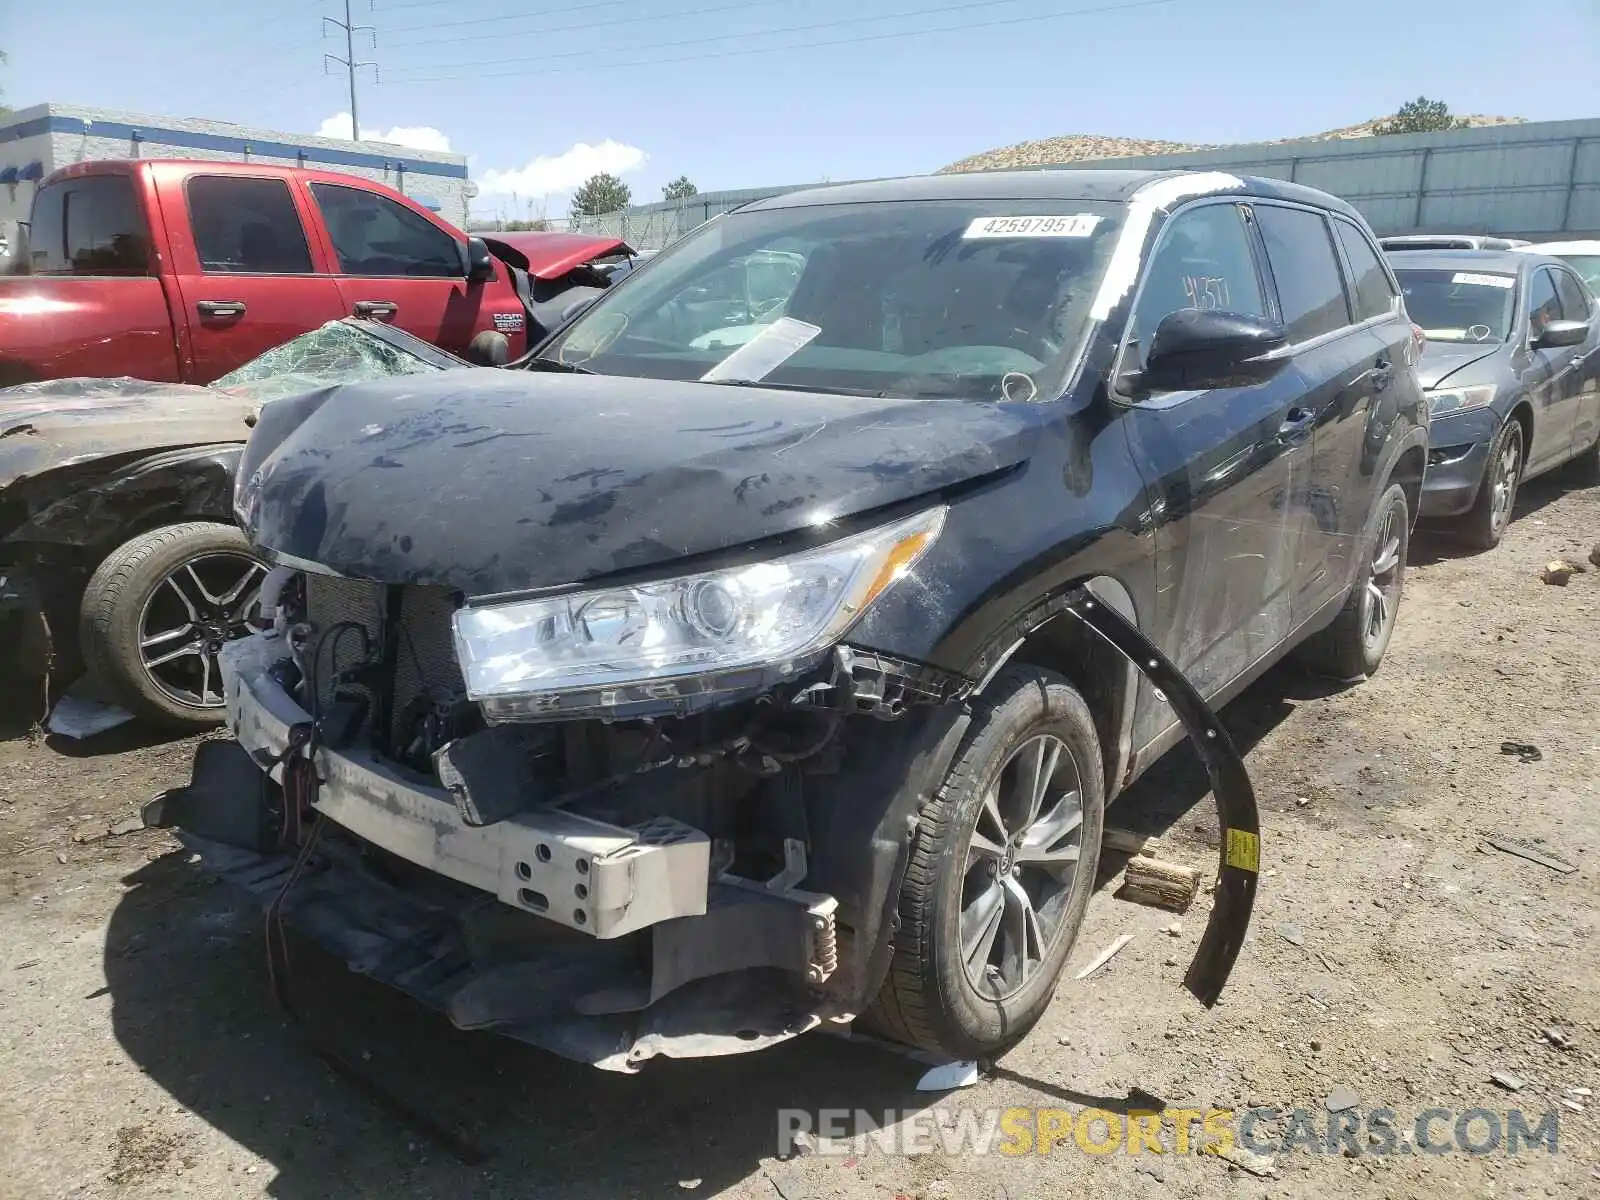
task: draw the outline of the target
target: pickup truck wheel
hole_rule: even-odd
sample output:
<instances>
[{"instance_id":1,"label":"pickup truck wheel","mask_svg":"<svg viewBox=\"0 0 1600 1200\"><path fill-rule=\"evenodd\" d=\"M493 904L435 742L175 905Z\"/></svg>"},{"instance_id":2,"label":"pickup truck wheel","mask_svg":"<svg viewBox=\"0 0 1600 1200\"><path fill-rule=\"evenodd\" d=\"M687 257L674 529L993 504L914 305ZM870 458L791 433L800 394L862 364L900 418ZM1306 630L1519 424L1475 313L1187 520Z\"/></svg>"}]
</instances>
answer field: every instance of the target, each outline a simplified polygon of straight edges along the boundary
<instances>
[{"instance_id":1,"label":"pickup truck wheel","mask_svg":"<svg viewBox=\"0 0 1600 1200\"><path fill-rule=\"evenodd\" d=\"M1103 824L1104 794L1102 759L1093 721L1083 698L1063 677L1041 668L1013 665L1003 670L976 703L971 732L938 793L921 814L899 900L899 922L889 974L866 1022L894 1039L956 1059L992 1058L1022 1039L1046 1010L1082 922L1094 886Z\"/></svg>"},{"instance_id":2,"label":"pickup truck wheel","mask_svg":"<svg viewBox=\"0 0 1600 1200\"><path fill-rule=\"evenodd\" d=\"M1397 483L1391 483L1379 500L1365 538L1360 572L1340 613L1329 626L1313 636L1300 648L1300 657L1309 669L1339 680L1357 681L1377 672L1391 638L1398 613L1409 546L1410 514L1404 489Z\"/></svg>"},{"instance_id":3,"label":"pickup truck wheel","mask_svg":"<svg viewBox=\"0 0 1600 1200\"><path fill-rule=\"evenodd\" d=\"M110 698L144 721L185 731L204 730L222 723L225 707L218 657L223 644L249 633L267 568L251 552L242 532L226 525L200 521L167 526L136 536L109 555L93 574L83 594L80 613L80 641L86 669Z\"/></svg>"}]
</instances>

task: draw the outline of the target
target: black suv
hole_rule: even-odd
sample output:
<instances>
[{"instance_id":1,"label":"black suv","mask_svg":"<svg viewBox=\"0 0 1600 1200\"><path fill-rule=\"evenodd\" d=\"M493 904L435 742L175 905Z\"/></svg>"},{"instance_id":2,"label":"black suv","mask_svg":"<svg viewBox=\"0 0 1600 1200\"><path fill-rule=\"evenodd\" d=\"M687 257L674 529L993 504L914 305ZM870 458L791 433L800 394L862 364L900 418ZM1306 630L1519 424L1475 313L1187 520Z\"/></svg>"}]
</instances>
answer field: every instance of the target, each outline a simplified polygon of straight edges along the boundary
<instances>
[{"instance_id":1,"label":"black suv","mask_svg":"<svg viewBox=\"0 0 1600 1200\"><path fill-rule=\"evenodd\" d=\"M255 546L277 566L263 592L277 627L223 651L232 725L242 749L212 743L167 821L251 846L215 861L353 964L446 1009L459 1025L500 1029L573 1058L624 1071L652 1056L730 1053L859 1016L893 1037L963 1059L996 1053L1022 1037L1048 1005L1093 890L1106 803L1183 735L1171 698L1063 606L1083 594L1121 613L1218 705L1295 647L1341 679L1376 670L1393 628L1428 442L1413 331L1368 227L1347 204L1301 186L1218 174L1047 171L943 176L819 189L763 201L710 222L652 260L510 372L465 372L335 388L265 406L241 464L235 510ZM707 284L742 264L760 264L762 286L707 302ZM290 892L262 859L321 859ZM220 785L265 769L284 789ZM1252 836L1236 859L1256 870Z\"/></svg>"}]
</instances>

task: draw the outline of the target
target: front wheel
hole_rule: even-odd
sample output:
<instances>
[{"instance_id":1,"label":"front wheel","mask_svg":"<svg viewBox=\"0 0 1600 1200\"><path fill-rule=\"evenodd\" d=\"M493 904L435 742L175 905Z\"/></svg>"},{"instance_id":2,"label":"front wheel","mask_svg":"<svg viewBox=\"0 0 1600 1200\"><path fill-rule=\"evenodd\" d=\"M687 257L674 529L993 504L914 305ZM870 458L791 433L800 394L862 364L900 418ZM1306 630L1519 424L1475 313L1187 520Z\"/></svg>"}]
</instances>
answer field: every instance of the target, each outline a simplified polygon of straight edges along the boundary
<instances>
[{"instance_id":1,"label":"front wheel","mask_svg":"<svg viewBox=\"0 0 1600 1200\"><path fill-rule=\"evenodd\" d=\"M113 699L137 717L170 728L191 731L207 729L223 722L225 707L218 656L224 643L249 633L266 570L237 528L198 520L169 526L138 535L111 553L94 573L83 593L79 640L88 672Z\"/></svg>"},{"instance_id":2,"label":"front wheel","mask_svg":"<svg viewBox=\"0 0 1600 1200\"><path fill-rule=\"evenodd\" d=\"M1337 679L1355 681L1371 675L1378 670L1393 633L1401 597L1409 544L1410 516L1404 488L1392 482L1382 494L1369 524L1360 571L1340 613L1330 625L1307 641L1299 654L1310 669Z\"/></svg>"},{"instance_id":3,"label":"front wheel","mask_svg":"<svg viewBox=\"0 0 1600 1200\"><path fill-rule=\"evenodd\" d=\"M1104 785L1100 748L1091 715L1081 695L1062 677L1039 667L1015 666L1004 669L977 703L970 734L938 793L921 814L899 901L899 923L890 971L868 1021L897 1040L958 1060L994 1057L1024 1037L1047 1009L1085 914L1094 887L1103 825Z\"/></svg>"},{"instance_id":4,"label":"front wheel","mask_svg":"<svg viewBox=\"0 0 1600 1200\"><path fill-rule=\"evenodd\" d=\"M1512 416L1502 427L1491 446L1484 477L1476 501L1465 517L1460 531L1462 539L1476 550L1491 550L1499 544L1510 522L1518 488L1525 464L1522 425Z\"/></svg>"}]
</instances>

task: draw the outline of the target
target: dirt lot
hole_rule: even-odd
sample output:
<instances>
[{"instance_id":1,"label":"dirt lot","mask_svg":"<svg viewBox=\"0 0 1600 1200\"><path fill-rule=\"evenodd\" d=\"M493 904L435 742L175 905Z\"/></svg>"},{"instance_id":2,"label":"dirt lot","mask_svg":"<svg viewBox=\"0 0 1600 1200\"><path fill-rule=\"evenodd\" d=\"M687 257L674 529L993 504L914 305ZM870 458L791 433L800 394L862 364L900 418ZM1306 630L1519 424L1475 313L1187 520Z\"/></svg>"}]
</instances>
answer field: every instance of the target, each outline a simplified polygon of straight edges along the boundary
<instances>
[{"instance_id":1,"label":"dirt lot","mask_svg":"<svg viewBox=\"0 0 1600 1200\"><path fill-rule=\"evenodd\" d=\"M876 1049L816 1035L758 1056L652 1066L636 1078L604 1075L487 1035L467 1035L330 965L301 954L297 987L309 1026L400 1099L456 1132L485 1156L469 1166L414 1122L329 1068L271 1001L258 916L199 875L166 835L145 831L84 843L73 837L128 816L153 792L186 781L191 743L153 744L123 729L82 747L29 740L15 719L0 764L0 1196L552 1197L714 1196L791 1199L923 1197L1593 1196L1600 1193L1595 1097L1568 1089L1600 1089L1600 891L1600 638L1600 570L1558 588L1540 583L1539 567L1559 554L1582 562L1600 534L1600 490L1567 492L1560 478L1528 487L1506 544L1476 559L1419 540L1390 659L1374 681L1340 691L1282 667L1227 711L1263 803L1263 880L1252 933L1221 1005L1207 1013L1177 986L1204 919L1204 901L1170 934L1171 916L1114 899L1114 878L1098 894L1068 975L1126 931L1136 936L1105 970L1062 986L1046 1022L986 1080L940 1097L915 1092L920 1066ZM1346 1153L1277 1152L1272 1176L1258 1177L1207 1154L1085 1154L1070 1135L1048 1156L950 1154L776 1157L779 1108L988 1111L1014 1105L1125 1110L1150 1104L1302 1107L1326 1138L1326 1100L1340 1088L1354 1092L1356 1114L1389 1107L1406 1134L1426 1108L1558 1114L1558 1150L1374 1154L1365 1125ZM1200 772L1182 749L1113 810L1113 823L1162 835L1164 857L1214 865L1214 813ZM1579 867L1567 875L1482 845L1499 834L1528 839ZM1537 744L1543 759L1528 764L1500 753L1503 739ZM1451 1140L1454 1116L1432 1125L1433 1140ZM1520 1076L1520 1091L1495 1085L1495 1071Z\"/></svg>"}]
</instances>

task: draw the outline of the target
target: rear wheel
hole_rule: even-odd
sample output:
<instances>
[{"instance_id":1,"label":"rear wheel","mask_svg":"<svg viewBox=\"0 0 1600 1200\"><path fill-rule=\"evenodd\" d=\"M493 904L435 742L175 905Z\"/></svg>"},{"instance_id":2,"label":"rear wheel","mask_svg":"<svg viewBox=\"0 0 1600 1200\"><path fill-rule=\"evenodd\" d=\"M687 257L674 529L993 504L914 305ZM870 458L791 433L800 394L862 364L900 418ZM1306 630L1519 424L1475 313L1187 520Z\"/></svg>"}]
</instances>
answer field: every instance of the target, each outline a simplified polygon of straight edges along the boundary
<instances>
[{"instance_id":1,"label":"rear wheel","mask_svg":"<svg viewBox=\"0 0 1600 1200\"><path fill-rule=\"evenodd\" d=\"M87 671L109 697L141 719L176 729L201 730L221 723L225 707L218 657L223 643L248 634L266 570L238 529L213 522L190 522L157 529L133 538L110 554L90 578L81 603L80 644Z\"/></svg>"},{"instance_id":2,"label":"rear wheel","mask_svg":"<svg viewBox=\"0 0 1600 1200\"><path fill-rule=\"evenodd\" d=\"M1507 420L1492 443L1483 481L1476 501L1464 519L1459 533L1466 543L1479 550L1493 549L1499 544L1510 522L1517 491L1525 464L1522 425L1514 417Z\"/></svg>"},{"instance_id":3,"label":"rear wheel","mask_svg":"<svg viewBox=\"0 0 1600 1200\"><path fill-rule=\"evenodd\" d=\"M971 732L937 796L922 811L898 906L900 919L890 972L868 1020L892 1038L956 1059L991 1058L1022 1039L1047 1009L1093 893L1105 806L1102 761L1092 718L1081 696L1064 678L1041 668L1014 666L1000 672L976 708Z\"/></svg>"},{"instance_id":4,"label":"rear wheel","mask_svg":"<svg viewBox=\"0 0 1600 1200\"><path fill-rule=\"evenodd\" d=\"M1343 608L1332 624L1308 640L1299 653L1310 669L1340 680L1359 680L1377 672L1390 641L1398 612L1409 545L1410 517L1405 491L1399 483L1389 484L1373 514L1365 542L1361 569Z\"/></svg>"}]
</instances>

